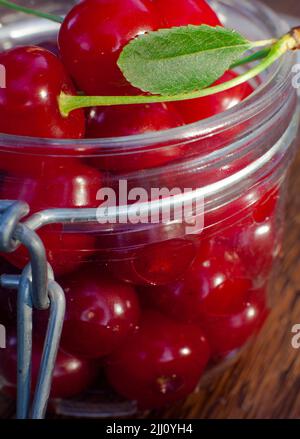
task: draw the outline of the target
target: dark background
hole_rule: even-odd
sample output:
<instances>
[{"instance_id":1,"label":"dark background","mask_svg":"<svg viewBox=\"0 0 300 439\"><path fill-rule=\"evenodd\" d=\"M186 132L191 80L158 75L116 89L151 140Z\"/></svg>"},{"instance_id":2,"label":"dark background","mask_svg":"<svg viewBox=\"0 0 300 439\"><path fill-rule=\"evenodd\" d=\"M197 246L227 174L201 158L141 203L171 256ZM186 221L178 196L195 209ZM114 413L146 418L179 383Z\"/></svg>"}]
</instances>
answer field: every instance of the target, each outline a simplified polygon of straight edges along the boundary
<instances>
[{"instance_id":1,"label":"dark background","mask_svg":"<svg viewBox=\"0 0 300 439\"><path fill-rule=\"evenodd\" d=\"M273 284L271 290L275 305L270 317L263 331L258 338L247 351L243 353L237 362L216 377L209 383L204 384L198 394L191 395L184 404L178 404L168 411L155 413L156 418L217 418L221 419L236 418L300 418L300 350L293 349L291 345L291 329L293 325L300 322L300 174L300 150L291 171L288 194L288 208L286 232L280 267ZM264 0L265 3L280 12L299 17L300 25L300 0ZM4 418L13 416L15 406L9 401L0 398L0 417ZM300 147L300 135L298 141Z\"/></svg>"},{"instance_id":2,"label":"dark background","mask_svg":"<svg viewBox=\"0 0 300 439\"><path fill-rule=\"evenodd\" d=\"M262 2L276 10L282 13L283 13L294 15L298 15L300 18L300 4L299 0L261 0Z\"/></svg>"}]
</instances>

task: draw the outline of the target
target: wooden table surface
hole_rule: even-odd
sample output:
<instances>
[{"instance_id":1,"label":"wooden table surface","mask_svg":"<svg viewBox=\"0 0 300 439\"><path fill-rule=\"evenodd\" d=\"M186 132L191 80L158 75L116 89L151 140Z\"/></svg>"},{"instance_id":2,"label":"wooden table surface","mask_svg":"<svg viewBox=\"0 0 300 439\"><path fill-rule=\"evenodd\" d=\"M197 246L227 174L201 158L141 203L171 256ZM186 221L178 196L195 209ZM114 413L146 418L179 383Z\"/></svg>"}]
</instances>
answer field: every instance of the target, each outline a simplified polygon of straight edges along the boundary
<instances>
[{"instance_id":1,"label":"wooden table surface","mask_svg":"<svg viewBox=\"0 0 300 439\"><path fill-rule=\"evenodd\" d=\"M265 418L300 418L300 350L293 349L291 345L291 329L295 324L300 323L300 192L300 149L291 171L289 186L287 222L285 240L280 267L272 288L272 294L277 304L274 308L263 331L255 342L242 355L236 363L227 369L210 383L202 387L199 393L192 395L185 403L176 405L167 411L155 413L155 417L167 419L178 418L194 419L199 418L214 418L223 419L240 418L244 419ZM300 7L299 0L264 0L264 2L278 11L300 17ZM12 416L15 408L11 402L0 397L0 418L6 418ZM300 147L300 134L298 141Z\"/></svg>"}]
</instances>

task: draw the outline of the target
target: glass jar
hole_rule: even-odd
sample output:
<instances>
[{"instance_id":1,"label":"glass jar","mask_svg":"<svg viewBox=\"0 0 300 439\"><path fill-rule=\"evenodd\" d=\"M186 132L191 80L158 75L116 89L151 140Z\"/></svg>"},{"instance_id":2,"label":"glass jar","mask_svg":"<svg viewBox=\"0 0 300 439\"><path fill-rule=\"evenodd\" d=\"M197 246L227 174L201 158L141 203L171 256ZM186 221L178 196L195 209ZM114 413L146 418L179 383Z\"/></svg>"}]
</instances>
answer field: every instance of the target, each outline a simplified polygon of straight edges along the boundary
<instances>
[{"instance_id":1,"label":"glass jar","mask_svg":"<svg viewBox=\"0 0 300 439\"><path fill-rule=\"evenodd\" d=\"M268 285L275 259L280 251L284 214L286 175L293 156L298 123L297 96L292 86L291 68L296 58L288 54L253 83L256 89L250 97L233 108L217 116L175 129L135 136L92 140L61 141L0 135L0 199L21 199L30 205L32 215L26 223L36 229L43 240L57 279L66 290L67 314L62 340L62 355L74 354L79 368L75 392L65 392L71 399L53 398L51 406L58 414L80 416L132 415L137 409L134 401L123 401L108 388L107 380L121 397L145 395L146 374L152 374L141 409L158 407L184 397L193 390L203 375L210 376L214 370L231 359L259 331L267 317L271 304ZM234 28L256 40L283 34L286 27L275 14L255 1L224 0L212 3L225 26ZM115 303L122 318L110 327L109 346L97 344L93 337L94 304L85 297L86 315L69 316L68 308L79 299L85 283L99 284L106 294L118 295ZM4 50L18 44L53 43L58 26L50 22L7 11L1 18L0 44ZM29 260L26 250L21 246L16 252L2 255L4 272L23 268ZM13 326L14 303L6 304L6 296L2 293L2 318L8 326ZM68 10L74 2L56 1L46 2L48 11L57 14ZM11 385L0 363L4 377L3 391L11 391ZM40 331L48 316L38 315L36 324ZM102 202L107 199L111 202L106 211ZM137 196L141 197L141 204L135 204ZM115 203L120 214L116 219ZM86 392L73 396L79 389ZM123 339L115 343L121 332Z\"/></svg>"}]
</instances>

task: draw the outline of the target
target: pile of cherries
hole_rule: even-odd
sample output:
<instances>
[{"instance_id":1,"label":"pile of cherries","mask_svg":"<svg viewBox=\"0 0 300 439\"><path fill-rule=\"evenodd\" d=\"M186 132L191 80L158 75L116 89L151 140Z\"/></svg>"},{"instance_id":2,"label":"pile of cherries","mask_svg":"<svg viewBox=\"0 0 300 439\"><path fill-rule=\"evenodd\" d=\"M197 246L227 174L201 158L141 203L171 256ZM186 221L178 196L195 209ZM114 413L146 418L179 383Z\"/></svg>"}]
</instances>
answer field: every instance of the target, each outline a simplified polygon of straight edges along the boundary
<instances>
[{"instance_id":1,"label":"pile of cherries","mask_svg":"<svg viewBox=\"0 0 300 439\"><path fill-rule=\"evenodd\" d=\"M90 387L98 375L104 373L112 387L123 397L137 401L140 408L157 408L187 396L194 389L207 368L242 347L261 327L268 313L265 288L275 251L276 209L279 197L278 188L258 193L244 219L218 233L165 240L131 249L114 258L108 253L101 264L95 261L95 250L103 246L104 238L91 233L66 231L57 225L47 226L39 232L48 252L48 258L66 294L67 309L60 349L53 378L52 398L72 397ZM221 25L217 15L204 0L176 0L176 8L173 0L82 0L67 14L58 34L58 46L44 43L39 46L18 47L0 54L0 63L7 68L7 89L0 89L0 133L36 137L42 145L44 139L75 139L124 136L168 129L204 119L226 110L249 96L254 91L248 83L216 95L187 102L114 107L72 111L68 117L60 115L57 98L63 92L74 95L78 92L96 95L129 95L141 93L126 81L116 63L121 50L131 39L142 33L162 28L192 24ZM71 153L73 148L51 154L51 145L45 143L45 155L27 148L23 157L19 146L9 148L0 147L0 199L20 199L29 203L32 213L47 208L98 207L97 192L104 182L115 181L118 175L158 167L182 158L182 149L167 150L163 148L148 154L127 155L124 150L120 159L104 155L88 160ZM16 384L16 301L12 292L0 291L0 322L9 327L8 348L0 351L0 374L3 379L3 390L14 396ZM33 385L37 376L48 312L40 312L35 315L34 328ZM28 252L22 247L12 254L3 254L2 272L14 272L28 262ZM230 70L220 81L226 81L236 75Z\"/></svg>"}]
</instances>

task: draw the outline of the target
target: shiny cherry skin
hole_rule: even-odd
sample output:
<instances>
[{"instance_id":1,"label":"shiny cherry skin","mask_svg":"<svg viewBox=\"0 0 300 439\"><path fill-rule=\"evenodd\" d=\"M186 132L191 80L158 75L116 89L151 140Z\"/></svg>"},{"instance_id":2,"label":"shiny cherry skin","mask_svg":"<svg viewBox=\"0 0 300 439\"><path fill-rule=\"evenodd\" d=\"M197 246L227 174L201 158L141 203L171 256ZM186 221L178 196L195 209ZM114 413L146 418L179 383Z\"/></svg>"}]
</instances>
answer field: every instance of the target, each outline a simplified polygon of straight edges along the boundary
<instances>
[{"instance_id":1,"label":"shiny cherry skin","mask_svg":"<svg viewBox=\"0 0 300 439\"><path fill-rule=\"evenodd\" d=\"M186 124L196 122L219 114L233 107L244 100L253 93L254 89L248 82L213 95L191 100L176 102L174 105L183 118ZM217 85L235 78L239 75L233 71L228 71L213 85Z\"/></svg>"},{"instance_id":2,"label":"shiny cherry skin","mask_svg":"<svg viewBox=\"0 0 300 439\"><path fill-rule=\"evenodd\" d=\"M5 176L5 181L10 180L11 184L17 185L18 179L22 179L27 181L26 185L30 184L34 185L37 180L41 178L46 174L57 169L59 170L63 168L72 168L79 163L74 157L74 149L72 153L71 147L67 152L67 155L60 156L61 151L54 151L54 145L50 143L47 147L43 139L38 140L36 145L30 144L30 138L27 138L27 145L23 140L24 148L21 149L19 145L11 145L2 149L0 148L0 170Z\"/></svg>"},{"instance_id":3,"label":"shiny cherry skin","mask_svg":"<svg viewBox=\"0 0 300 439\"><path fill-rule=\"evenodd\" d=\"M196 386L207 364L210 354L206 339L202 331L197 326L177 323L155 312L148 311L144 314L139 330L131 337L111 356L107 359L106 374L111 385L121 395L129 399L137 401L139 407L143 409L158 408L186 397Z\"/></svg>"},{"instance_id":4,"label":"shiny cherry skin","mask_svg":"<svg viewBox=\"0 0 300 439\"><path fill-rule=\"evenodd\" d=\"M136 135L156 131L160 131L180 126L184 124L183 119L171 104L159 104L133 105L110 107L103 107L93 108L88 112L86 133L86 137L92 138L107 137L114 137Z\"/></svg>"},{"instance_id":5,"label":"shiny cherry skin","mask_svg":"<svg viewBox=\"0 0 300 439\"><path fill-rule=\"evenodd\" d=\"M264 190L259 186L256 187L252 187L242 193L229 203L225 203L217 209L212 209L205 212L205 223L211 235L217 236L220 241L226 241L226 245L238 251L239 247L236 240L234 245L232 247L228 241L234 241L234 234L246 225L254 221L253 215L263 215L263 209L258 207L264 195ZM233 162L229 165L224 167L221 178L225 178L243 169L251 163L252 158L246 156ZM266 203L265 209L267 213L268 203ZM225 239L230 236L230 239Z\"/></svg>"},{"instance_id":6,"label":"shiny cherry skin","mask_svg":"<svg viewBox=\"0 0 300 439\"><path fill-rule=\"evenodd\" d=\"M280 231L278 228L276 211L279 201L279 189L275 187L266 191L252 207L250 212L246 218L226 230L218 239L231 248L235 248L247 271L248 275L253 278L258 286L265 283L271 271L273 260L280 251L281 241Z\"/></svg>"},{"instance_id":7,"label":"shiny cherry skin","mask_svg":"<svg viewBox=\"0 0 300 439\"><path fill-rule=\"evenodd\" d=\"M38 178L34 176L26 177L11 175L5 176L0 191L1 199L22 200L28 203L31 209L31 213L44 209L55 208L85 208L98 207L97 193L102 186L103 182L102 174L93 168L80 163L80 161L73 160L68 166L59 166L59 163L56 168L48 167L44 170L42 175Z\"/></svg>"},{"instance_id":8,"label":"shiny cherry skin","mask_svg":"<svg viewBox=\"0 0 300 439\"><path fill-rule=\"evenodd\" d=\"M105 107L92 108L88 113L87 117L86 136L91 138L114 137L136 135L165 130L185 125L183 119L172 104L150 104L148 105L139 105L112 107L103 108ZM177 145L172 145L165 147L159 147L157 144L156 148L145 148L141 151L124 150L118 151L122 156L103 154L101 158L95 157L92 164L99 169L106 170L117 173L123 172L123 173L158 167L180 158L183 153L182 148Z\"/></svg>"},{"instance_id":9,"label":"shiny cherry skin","mask_svg":"<svg viewBox=\"0 0 300 439\"><path fill-rule=\"evenodd\" d=\"M263 223L274 217L276 209L278 205L280 196L280 192L278 188L274 186L274 188L267 190L261 197L258 203L254 207L252 216L255 222L259 224L259 223Z\"/></svg>"},{"instance_id":10,"label":"shiny cherry skin","mask_svg":"<svg viewBox=\"0 0 300 439\"><path fill-rule=\"evenodd\" d=\"M229 232L223 236L223 240L227 238L230 245L237 248L240 257L246 267L249 275L256 279L256 282L260 282L265 283L266 278L269 276L275 256L278 255L280 248L279 231L276 225L275 217L262 223L256 223L249 217L240 224L236 226Z\"/></svg>"},{"instance_id":11,"label":"shiny cherry skin","mask_svg":"<svg viewBox=\"0 0 300 439\"><path fill-rule=\"evenodd\" d=\"M45 49L33 46L26 46L13 49L0 53L0 64L4 66L6 71L6 88L0 89L0 132L8 134L47 138L62 138L77 139L84 136L84 112L80 110L72 112L68 117L62 116L59 110L57 99L61 92L73 95L77 93L61 61L54 55Z\"/></svg>"},{"instance_id":12,"label":"shiny cherry skin","mask_svg":"<svg viewBox=\"0 0 300 439\"><path fill-rule=\"evenodd\" d=\"M266 298L266 293L264 289L250 291L245 295L243 304L240 309L232 313L219 313L206 315L201 322L201 326L205 332L211 349L213 358L215 359L222 358L236 350L244 346L247 341L261 329L269 313Z\"/></svg>"},{"instance_id":13,"label":"shiny cherry skin","mask_svg":"<svg viewBox=\"0 0 300 439\"><path fill-rule=\"evenodd\" d=\"M56 276L60 276L72 273L80 267L89 264L89 258L92 257L95 252L95 237L91 234L85 233L80 233L64 232L61 226L49 227L47 226L37 232L43 243L46 249L47 259L53 269ZM0 255L16 267L22 269L29 263L29 255L27 250L24 246L20 246L14 253L4 253Z\"/></svg>"},{"instance_id":14,"label":"shiny cherry skin","mask_svg":"<svg viewBox=\"0 0 300 439\"><path fill-rule=\"evenodd\" d=\"M139 92L128 84L117 65L118 58L123 47L132 39L138 35L158 29L159 25L153 2L149 0L83 0L72 8L65 18L60 30L58 40L62 60L79 87L87 94L101 95L122 94L131 94Z\"/></svg>"},{"instance_id":15,"label":"shiny cherry skin","mask_svg":"<svg viewBox=\"0 0 300 439\"><path fill-rule=\"evenodd\" d=\"M252 282L245 277L245 271L236 252L227 248L208 243L200 246L199 252L192 266L186 273L183 279L177 281L163 286L141 288L140 291L142 300L149 306L153 306L165 314L177 320L189 322L199 322L206 314L233 313L241 307L243 303L245 295L252 286Z\"/></svg>"},{"instance_id":16,"label":"shiny cherry skin","mask_svg":"<svg viewBox=\"0 0 300 439\"><path fill-rule=\"evenodd\" d=\"M73 356L59 349L53 377L50 398L69 398L81 393L87 389L93 382L96 376L96 368L93 362ZM7 338L7 345L6 349L0 350L0 374L4 380L1 390L10 396L15 397L16 393L17 359L17 341L15 333L11 332ZM34 390L37 380L39 369L43 348L43 343L39 338L34 338L33 343L32 372L32 393Z\"/></svg>"},{"instance_id":17,"label":"shiny cherry skin","mask_svg":"<svg viewBox=\"0 0 300 439\"><path fill-rule=\"evenodd\" d=\"M85 127L84 111L80 110L72 112L68 117L63 117L59 111L57 98L62 91L75 96L76 91L61 62L56 56L43 48L32 46L14 48L0 54L0 63L6 67L6 88L0 90L0 131L7 134L27 136L42 138L63 138L78 139L84 137ZM41 175L45 167L56 168L60 159L51 156L51 144L48 154L45 154L46 145L43 145L43 153L38 155L36 147L42 143L37 140L35 146L28 145L23 151L18 142L13 142L10 147L0 150L0 171L16 175L37 176Z\"/></svg>"},{"instance_id":18,"label":"shiny cherry skin","mask_svg":"<svg viewBox=\"0 0 300 439\"><path fill-rule=\"evenodd\" d=\"M221 24L217 16L207 3L203 0L180 0L176 2L176 9L171 0L83 0L68 13L61 28L59 35L59 45L62 58L70 73L80 88L88 94L125 94L140 93L136 89L128 84L117 65L117 60L122 49L129 41L141 34L161 28L191 24L208 24L213 26Z\"/></svg>"},{"instance_id":19,"label":"shiny cherry skin","mask_svg":"<svg viewBox=\"0 0 300 439\"><path fill-rule=\"evenodd\" d=\"M60 280L66 294L67 303L66 312L61 345L63 349L78 356L88 358L99 358L107 355L111 353L135 330L139 320L139 305L137 296L135 290L129 285L123 284L100 274L96 267L80 271L65 279Z\"/></svg>"},{"instance_id":20,"label":"shiny cherry skin","mask_svg":"<svg viewBox=\"0 0 300 439\"><path fill-rule=\"evenodd\" d=\"M141 248L123 257L123 259L112 261L108 263L108 268L113 275L120 280L138 285L163 285L173 281L182 277L191 265L196 255L196 246L193 241L182 239L174 239L163 242L154 243Z\"/></svg>"},{"instance_id":21,"label":"shiny cherry skin","mask_svg":"<svg viewBox=\"0 0 300 439\"><path fill-rule=\"evenodd\" d=\"M176 7L174 7L174 0L155 0L155 4L156 10L160 17L162 26L160 27L167 28L177 26L194 25L207 24L205 25L215 26L222 24L214 11L205 0L176 0Z\"/></svg>"},{"instance_id":22,"label":"shiny cherry skin","mask_svg":"<svg viewBox=\"0 0 300 439\"><path fill-rule=\"evenodd\" d=\"M23 178L15 176L6 176L0 190L0 199L24 200L30 205L31 213L50 208L85 208L97 207L100 203L97 199L97 193L102 184L102 175L95 169L74 161L73 165L68 167L46 168L42 177ZM94 248L95 239L92 234L64 230L62 225L53 225L43 228L38 232L46 247L48 258L57 274L67 273L74 270ZM22 245L16 252L9 254L3 254L3 257L21 269L28 261L28 252Z\"/></svg>"},{"instance_id":23,"label":"shiny cherry skin","mask_svg":"<svg viewBox=\"0 0 300 439\"><path fill-rule=\"evenodd\" d=\"M22 200L26 202L30 205L31 213L44 209L53 208L65 208L96 207L100 204L97 200L97 193L102 186L103 179L102 174L95 169L83 164L78 160L70 159L66 164L61 164L59 159L55 166L45 166L40 175L7 174L4 178L0 191L1 199Z\"/></svg>"}]
</instances>

